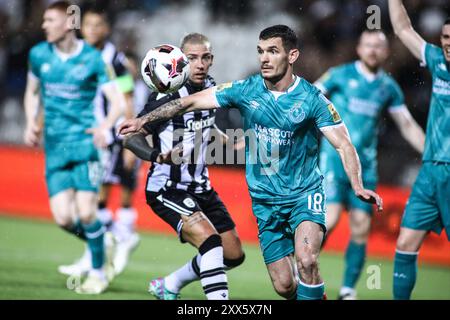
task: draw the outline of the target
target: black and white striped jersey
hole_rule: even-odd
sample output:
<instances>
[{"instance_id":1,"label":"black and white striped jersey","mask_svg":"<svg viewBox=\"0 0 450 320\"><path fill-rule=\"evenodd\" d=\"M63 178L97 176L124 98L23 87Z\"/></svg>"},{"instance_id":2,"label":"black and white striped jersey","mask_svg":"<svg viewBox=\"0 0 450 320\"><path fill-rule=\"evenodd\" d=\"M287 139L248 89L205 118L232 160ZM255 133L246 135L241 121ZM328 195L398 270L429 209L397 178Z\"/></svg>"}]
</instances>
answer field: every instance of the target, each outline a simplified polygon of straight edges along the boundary
<instances>
[{"instance_id":1,"label":"black and white striped jersey","mask_svg":"<svg viewBox=\"0 0 450 320\"><path fill-rule=\"evenodd\" d=\"M101 52L103 60L104 61L111 79L117 79L124 76L129 74L128 70L125 65L126 58L124 53L117 51L116 47L110 42L106 42L105 46ZM106 97L99 88L94 99L94 111L96 119L99 124L103 122L110 110L110 105ZM114 126L109 132L107 138L108 145L109 144L113 143L118 137L116 133L116 129ZM117 121L117 124L121 123L124 119L122 118Z\"/></svg>"},{"instance_id":2,"label":"black and white striped jersey","mask_svg":"<svg viewBox=\"0 0 450 320\"><path fill-rule=\"evenodd\" d=\"M196 193L202 193L211 189L206 161L206 154L207 148L210 138L211 129L214 128L216 110L206 110L189 112L175 117L168 121L154 124L145 124L144 129L150 134L152 134L153 147L157 149L162 153L165 153L172 149L179 143L183 143L183 158L190 159L188 163L182 163L179 165L172 165L153 163L148 176L146 190L156 192L165 186L179 189ZM155 93L151 94L146 105L139 115L142 116L157 108L163 104L175 99L192 94L215 85L215 81L212 77L208 76L202 88L195 87L188 83L177 92L167 95Z\"/></svg>"}]
</instances>

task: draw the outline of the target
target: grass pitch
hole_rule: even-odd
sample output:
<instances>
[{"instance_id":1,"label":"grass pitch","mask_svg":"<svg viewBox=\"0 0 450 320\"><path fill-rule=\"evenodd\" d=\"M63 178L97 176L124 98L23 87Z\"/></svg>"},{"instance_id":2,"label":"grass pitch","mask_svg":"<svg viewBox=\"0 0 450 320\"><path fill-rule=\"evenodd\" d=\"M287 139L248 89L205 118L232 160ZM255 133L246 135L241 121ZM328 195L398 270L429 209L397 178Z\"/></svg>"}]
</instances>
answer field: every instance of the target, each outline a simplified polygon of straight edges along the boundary
<instances>
[{"instance_id":1,"label":"grass pitch","mask_svg":"<svg viewBox=\"0 0 450 320\"><path fill-rule=\"evenodd\" d=\"M70 263L82 255L84 248L82 242L62 231L54 223L0 216L0 299L155 299L147 291L147 284L150 279L167 274L179 267L194 256L196 252L190 245L181 245L174 235L164 235L148 233L141 233L141 244L134 253L126 270L114 280L106 293L98 296L87 296L79 295L67 288L67 277L57 272L57 265ZM243 265L234 270L228 272L230 299L280 299L273 290L258 245L244 245L247 258ZM360 299L391 299L393 262L381 259L368 259L358 285L358 295ZM419 268L418 278L412 299L450 299L450 268L440 267L421 264ZM329 299L336 298L341 282L343 270L343 260L341 255L326 253L322 253L320 260L321 272L326 284L326 291ZM182 289L181 299L206 299L198 281ZM374 284L367 272L369 266L378 266L381 278L380 289L368 289L367 282Z\"/></svg>"}]
</instances>

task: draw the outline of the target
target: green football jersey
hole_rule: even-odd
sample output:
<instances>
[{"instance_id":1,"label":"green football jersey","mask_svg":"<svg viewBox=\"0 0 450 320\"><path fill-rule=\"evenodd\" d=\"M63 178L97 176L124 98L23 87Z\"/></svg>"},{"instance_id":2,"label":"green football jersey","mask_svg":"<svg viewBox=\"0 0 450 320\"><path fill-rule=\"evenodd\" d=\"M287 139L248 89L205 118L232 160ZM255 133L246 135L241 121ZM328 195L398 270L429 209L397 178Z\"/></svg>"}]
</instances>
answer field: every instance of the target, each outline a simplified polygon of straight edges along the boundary
<instances>
[{"instance_id":1,"label":"green football jersey","mask_svg":"<svg viewBox=\"0 0 450 320\"><path fill-rule=\"evenodd\" d=\"M318 153L319 129L341 124L341 118L329 100L316 88L304 79L297 77L291 86L284 92L275 92L268 90L260 74L242 80L218 86L215 93L218 107L234 107L239 109L244 120L244 131L249 138L246 144L246 178L250 194L253 199L274 203L290 202L298 198L300 194L320 187L323 177L318 167Z\"/></svg>"},{"instance_id":2,"label":"green football jersey","mask_svg":"<svg viewBox=\"0 0 450 320\"><path fill-rule=\"evenodd\" d=\"M377 160L378 126L382 113L387 109L394 111L404 107L404 96L399 86L394 79L382 70L371 78L363 73L360 60L332 68L321 77L315 84L322 92L326 94L335 105L348 129L352 142L358 153L362 167L363 181L377 182ZM339 156L335 149L323 138L320 155L321 169L328 174L333 174L336 179L348 179Z\"/></svg>"},{"instance_id":3,"label":"green football jersey","mask_svg":"<svg viewBox=\"0 0 450 320\"><path fill-rule=\"evenodd\" d=\"M450 70L450 65L445 59L442 49L432 44L426 43L422 51L423 61L431 72L432 78L432 92L429 113L427 121L425 147L423 157L423 161L450 162Z\"/></svg>"},{"instance_id":4,"label":"green football jersey","mask_svg":"<svg viewBox=\"0 0 450 320\"><path fill-rule=\"evenodd\" d=\"M82 40L78 40L78 48L76 52L70 55L66 55L60 52L54 45L47 42L42 42L34 46L29 53L29 66L31 74L39 80L41 91L41 97L44 108L44 136L45 144L64 143L81 141L93 137L85 133L86 129L96 126L93 107L93 100L100 85L107 83L110 79L104 62L99 51L92 47Z\"/></svg>"}]
</instances>

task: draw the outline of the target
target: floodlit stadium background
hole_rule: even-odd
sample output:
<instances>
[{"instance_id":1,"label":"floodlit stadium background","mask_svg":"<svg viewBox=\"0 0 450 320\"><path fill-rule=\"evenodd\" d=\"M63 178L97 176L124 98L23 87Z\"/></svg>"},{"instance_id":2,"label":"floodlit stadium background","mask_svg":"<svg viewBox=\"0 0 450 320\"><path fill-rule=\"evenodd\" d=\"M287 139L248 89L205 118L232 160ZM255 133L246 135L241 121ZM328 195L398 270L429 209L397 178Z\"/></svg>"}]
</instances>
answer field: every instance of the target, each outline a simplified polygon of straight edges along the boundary
<instances>
[{"instance_id":1,"label":"floodlit stadium background","mask_svg":"<svg viewBox=\"0 0 450 320\"><path fill-rule=\"evenodd\" d=\"M183 36L191 32L205 33L211 40L215 57L210 73L219 83L243 78L258 71L256 44L260 29L275 24L288 24L299 34L301 55L296 67L297 73L312 82L330 67L356 59L355 46L359 34L366 24L368 6L374 4L381 8L381 26L387 33L391 42L391 55L384 68L401 84L410 111L421 126L425 128L431 86L429 74L394 36L388 19L387 0L362 1L301 0L212 0L208 1L190 0L130 0L126 1L97 1L112 18L112 40L121 50L133 52L141 59L149 48L162 43L179 44ZM25 121L22 102L27 72L27 55L30 48L45 37L40 28L43 10L52 1L2 0L0 5L0 237L9 251L20 252L23 248L17 243L6 245L12 239L7 232L14 232L11 215L51 221L43 176L43 158L40 149L25 149L21 143ZM420 165L420 156L407 144L387 114L380 125L379 158L380 191L386 200L385 213L375 219L369 245L369 255L374 258L392 258L400 217L410 189ZM256 244L256 224L251 214L250 203L243 175L243 166L215 166L211 171L212 184L220 194L236 222L241 236L248 243ZM441 25L450 12L450 3L445 0L404 1L414 27L427 41L438 44ZM440 237L433 235L427 240L421 253L421 262L439 266L442 277L438 281L450 283L450 247L443 233ZM169 232L168 238L174 237L169 228L146 208L142 185L147 165L143 166L140 177L141 181L135 197L135 204L139 211L139 228L148 232ZM341 256L349 237L346 216L328 242L325 252ZM223 129L242 127L241 119L238 110L225 111L221 110L217 118L218 126ZM0 280L12 266L5 262L10 256L0 254ZM158 263L158 254L141 252L143 262L147 258L154 263ZM140 87L141 101L137 103L137 110L142 107L146 92L145 87ZM76 258L81 251L65 257L65 264ZM8 290L2 298L29 297L21 294L8 296ZM259 268L265 268L259 256L256 261L246 263L257 263ZM68 238L52 225L54 231L62 238ZM178 250L188 250L187 246L175 245ZM83 9L84 1L72 1ZM55 262L47 268L56 272ZM373 297L389 299L388 294ZM113 198L112 207L117 206L118 200ZM264 280L268 283L268 274L263 274ZM245 294L239 294L239 298L246 298ZM340 282L340 273L335 282ZM145 282L142 287L145 293Z\"/></svg>"}]
</instances>

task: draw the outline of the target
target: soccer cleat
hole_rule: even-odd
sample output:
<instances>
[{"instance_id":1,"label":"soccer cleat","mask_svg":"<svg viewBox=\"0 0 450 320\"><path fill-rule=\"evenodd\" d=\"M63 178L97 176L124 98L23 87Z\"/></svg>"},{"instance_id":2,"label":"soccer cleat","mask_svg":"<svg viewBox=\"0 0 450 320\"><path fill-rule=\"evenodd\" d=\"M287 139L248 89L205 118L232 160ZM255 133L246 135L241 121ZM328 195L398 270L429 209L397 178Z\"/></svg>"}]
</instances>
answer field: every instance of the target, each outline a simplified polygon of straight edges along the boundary
<instances>
[{"instance_id":1,"label":"soccer cleat","mask_svg":"<svg viewBox=\"0 0 450 320\"><path fill-rule=\"evenodd\" d=\"M338 298L336 299L339 300L357 300L356 294L354 293L349 292L344 294L339 294Z\"/></svg>"},{"instance_id":2,"label":"soccer cleat","mask_svg":"<svg viewBox=\"0 0 450 320\"><path fill-rule=\"evenodd\" d=\"M100 294L106 290L108 286L108 281L104 275L97 273L89 272L88 276L84 282L80 286L75 289L76 293L81 294Z\"/></svg>"},{"instance_id":3,"label":"soccer cleat","mask_svg":"<svg viewBox=\"0 0 450 320\"><path fill-rule=\"evenodd\" d=\"M166 289L164 283L164 278L156 278L158 279L151 280L149 284L149 288L148 292L160 300L178 300L180 296L178 293L174 293Z\"/></svg>"},{"instance_id":4,"label":"soccer cleat","mask_svg":"<svg viewBox=\"0 0 450 320\"><path fill-rule=\"evenodd\" d=\"M82 257L75 262L74 264L70 265L60 265L58 268L58 272L65 275L72 276L77 276L79 277L86 276L91 268L91 254L88 248L86 248Z\"/></svg>"},{"instance_id":5,"label":"soccer cleat","mask_svg":"<svg viewBox=\"0 0 450 320\"><path fill-rule=\"evenodd\" d=\"M130 255L137 247L140 241L139 235L136 233L132 233L125 241L121 241L117 243L117 245L113 262L114 267L115 275L118 275L123 272L125 268L128 263Z\"/></svg>"}]
</instances>

